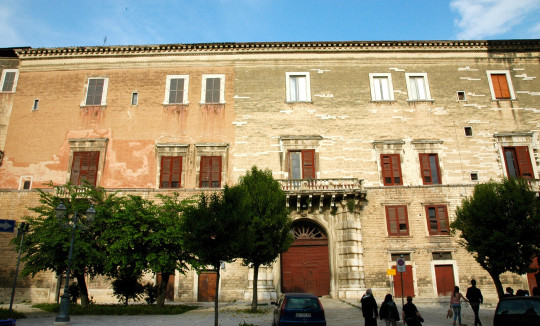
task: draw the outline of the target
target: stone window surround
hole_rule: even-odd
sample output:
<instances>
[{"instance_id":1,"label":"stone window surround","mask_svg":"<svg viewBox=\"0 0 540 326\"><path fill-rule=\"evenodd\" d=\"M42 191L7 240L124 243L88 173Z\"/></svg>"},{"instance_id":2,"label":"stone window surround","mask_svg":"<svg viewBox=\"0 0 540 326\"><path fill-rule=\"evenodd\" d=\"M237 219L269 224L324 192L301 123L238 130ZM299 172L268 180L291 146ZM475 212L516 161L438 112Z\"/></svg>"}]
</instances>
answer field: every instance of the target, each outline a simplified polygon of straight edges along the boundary
<instances>
[{"instance_id":1,"label":"stone window surround","mask_svg":"<svg viewBox=\"0 0 540 326\"><path fill-rule=\"evenodd\" d=\"M108 138L90 138L86 139L69 139L70 147L70 153L68 167L68 173L66 183L70 181L71 172L73 161L74 152L91 151L97 151L100 153L99 158L98 168L96 180L96 186L100 185L100 181L105 161L106 151L108 143Z\"/></svg>"},{"instance_id":2,"label":"stone window surround","mask_svg":"<svg viewBox=\"0 0 540 326\"><path fill-rule=\"evenodd\" d=\"M0 83L0 93L15 93L19 75L19 70L17 69L4 69L2 72ZM9 73L10 72L15 72L15 76L13 82L13 86L11 91L2 91L2 89L4 85L5 78L7 73Z\"/></svg>"},{"instance_id":3,"label":"stone window surround","mask_svg":"<svg viewBox=\"0 0 540 326\"><path fill-rule=\"evenodd\" d=\"M440 174L439 178L440 178L441 182L439 185L443 184L444 167L443 162L441 155L443 150L442 148L443 140L416 139L411 141L411 145L413 145L415 149L418 154L438 154L438 162ZM423 186L423 182L421 172L420 155L416 155L415 160L417 161L418 171L419 184ZM428 186L434 186L433 184Z\"/></svg>"},{"instance_id":4,"label":"stone window surround","mask_svg":"<svg viewBox=\"0 0 540 326\"><path fill-rule=\"evenodd\" d=\"M292 135L284 135L279 137L280 147L280 157L281 169L284 174L284 179L289 179L289 151L297 151L311 149L315 150L315 177L319 178L320 173L319 162L319 153L320 141L324 138L319 135L304 135L300 136Z\"/></svg>"},{"instance_id":5,"label":"stone window surround","mask_svg":"<svg viewBox=\"0 0 540 326\"><path fill-rule=\"evenodd\" d=\"M220 188L223 188L226 183L227 178L228 164L228 155L229 143L195 143L196 161L195 159L196 182L197 188L200 183L200 174L201 156L222 156L221 177L221 183Z\"/></svg>"},{"instance_id":6,"label":"stone window surround","mask_svg":"<svg viewBox=\"0 0 540 326\"><path fill-rule=\"evenodd\" d=\"M511 147L524 146L528 147L530 158L531 163L534 175L537 176L538 172L537 162L534 155L534 151L532 147L532 143L534 134L533 132L525 131L519 132L498 132L493 135L495 139L496 143L496 149L498 156L499 163L505 177L508 177L508 173L506 167L506 162L504 156L503 147Z\"/></svg>"},{"instance_id":7,"label":"stone window surround","mask_svg":"<svg viewBox=\"0 0 540 326\"><path fill-rule=\"evenodd\" d=\"M106 99L107 101L108 84L109 78L105 76L99 76L95 75L97 76L88 76L85 84L83 98L80 107L97 107L101 106L102 107L107 106L107 104ZM86 104L86 103L88 92L89 81L93 79L104 79L104 83L102 93L101 104L97 105L90 105Z\"/></svg>"},{"instance_id":8,"label":"stone window surround","mask_svg":"<svg viewBox=\"0 0 540 326\"><path fill-rule=\"evenodd\" d=\"M391 140L374 140L372 143L373 147L376 151L376 156L375 158L377 165L379 180L379 185L384 187L384 182L383 177L381 161L381 154L398 154L400 157L400 164L403 165L404 155L404 151L403 146L405 145L405 141L398 139L393 139ZM405 177L402 168L401 170L402 184L405 185Z\"/></svg>"},{"instance_id":9,"label":"stone window surround","mask_svg":"<svg viewBox=\"0 0 540 326\"><path fill-rule=\"evenodd\" d=\"M310 77L310 73L308 72L286 72L286 82L285 80L286 88L286 102L289 103L311 103L312 101L311 94ZM291 98L290 85L290 78L293 76L304 76L306 79L306 100L304 101L292 100Z\"/></svg>"},{"instance_id":10,"label":"stone window surround","mask_svg":"<svg viewBox=\"0 0 540 326\"><path fill-rule=\"evenodd\" d=\"M494 101L505 101L516 100L515 94L513 86L510 72L507 70L486 70L487 77L489 85L490 90L491 98ZM510 93L510 99L498 99L496 98L492 80L491 75L494 74L502 74L506 75L506 78L508 89Z\"/></svg>"},{"instance_id":11,"label":"stone window surround","mask_svg":"<svg viewBox=\"0 0 540 326\"><path fill-rule=\"evenodd\" d=\"M434 101L431 96L428 78L427 73L405 73L406 82L408 97L407 101L410 102L432 102ZM412 92L410 84L410 78L413 77L422 77L423 79L426 96L426 98L424 99L414 99L412 95Z\"/></svg>"},{"instance_id":12,"label":"stone window surround","mask_svg":"<svg viewBox=\"0 0 540 326\"><path fill-rule=\"evenodd\" d=\"M201 99L200 104L203 105L223 104L227 103L225 101L225 74L204 74L203 73L202 78ZM209 78L219 78L220 80L220 96L219 103L206 103L206 80Z\"/></svg>"},{"instance_id":13,"label":"stone window surround","mask_svg":"<svg viewBox=\"0 0 540 326\"><path fill-rule=\"evenodd\" d=\"M189 87L189 75L167 75L166 78L165 96L164 97L163 105L188 105L189 103L188 93ZM171 79L184 79L183 92L183 96L182 103L169 103L169 99L170 85Z\"/></svg>"},{"instance_id":14,"label":"stone window surround","mask_svg":"<svg viewBox=\"0 0 540 326\"><path fill-rule=\"evenodd\" d=\"M369 73L370 86L371 92L371 100L374 102L383 102L394 101L394 95L392 78L391 73ZM388 85L389 99L381 99L379 100L375 99L375 91L374 78L378 78L376 77L386 77L388 80Z\"/></svg>"},{"instance_id":15,"label":"stone window surround","mask_svg":"<svg viewBox=\"0 0 540 326\"><path fill-rule=\"evenodd\" d=\"M155 183L156 185L156 189L160 189L161 163L161 158L165 156L182 156L181 176L181 180L180 189L185 188L186 171L186 167L189 148L189 144L173 143L156 143L156 168L157 170ZM163 188L166 189L178 189L180 188Z\"/></svg>"}]
</instances>

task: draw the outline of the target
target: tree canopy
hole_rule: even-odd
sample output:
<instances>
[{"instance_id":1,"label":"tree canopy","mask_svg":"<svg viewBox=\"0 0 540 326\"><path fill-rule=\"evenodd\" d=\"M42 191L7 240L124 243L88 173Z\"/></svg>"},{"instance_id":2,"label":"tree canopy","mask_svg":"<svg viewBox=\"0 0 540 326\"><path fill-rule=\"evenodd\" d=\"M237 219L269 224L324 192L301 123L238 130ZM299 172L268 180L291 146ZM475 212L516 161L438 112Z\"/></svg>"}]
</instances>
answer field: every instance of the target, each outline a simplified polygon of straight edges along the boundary
<instances>
[{"instance_id":1,"label":"tree canopy","mask_svg":"<svg viewBox=\"0 0 540 326\"><path fill-rule=\"evenodd\" d=\"M503 290L499 275L505 272L523 274L528 272L533 259L540 254L540 212L539 200L529 186L526 180L511 178L500 182L492 181L476 185L471 197L464 199L460 207L456 211L456 219L451 225L453 231L459 231L462 245L491 276L495 284L499 297L503 297Z\"/></svg>"}]
</instances>

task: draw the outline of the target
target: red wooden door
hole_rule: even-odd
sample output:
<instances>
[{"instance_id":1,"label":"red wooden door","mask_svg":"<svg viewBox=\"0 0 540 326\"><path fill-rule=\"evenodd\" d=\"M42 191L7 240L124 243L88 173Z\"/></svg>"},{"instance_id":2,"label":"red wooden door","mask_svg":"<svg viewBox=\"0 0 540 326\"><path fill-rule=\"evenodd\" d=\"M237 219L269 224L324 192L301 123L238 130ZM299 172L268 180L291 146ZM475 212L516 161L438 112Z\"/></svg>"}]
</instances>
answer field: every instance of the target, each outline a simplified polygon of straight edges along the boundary
<instances>
[{"instance_id":1,"label":"red wooden door","mask_svg":"<svg viewBox=\"0 0 540 326\"><path fill-rule=\"evenodd\" d=\"M319 296L328 295L330 290L330 278L327 240L296 240L286 253L282 254L281 262L282 264L282 292L302 292L311 293Z\"/></svg>"},{"instance_id":2,"label":"red wooden door","mask_svg":"<svg viewBox=\"0 0 540 326\"><path fill-rule=\"evenodd\" d=\"M454 282L453 265L435 265L435 275L437 288L437 292L439 296L446 296L451 294L454 290L455 283Z\"/></svg>"},{"instance_id":3,"label":"red wooden door","mask_svg":"<svg viewBox=\"0 0 540 326\"><path fill-rule=\"evenodd\" d=\"M167 280L166 297L164 297L168 300L174 300L174 291L175 275L170 275L168 281ZM160 283L162 278L162 274L158 272L156 282L158 284Z\"/></svg>"},{"instance_id":4,"label":"red wooden door","mask_svg":"<svg viewBox=\"0 0 540 326\"><path fill-rule=\"evenodd\" d=\"M540 282L540 262L538 257L536 257L530 267L531 268L536 270L535 272L527 273L527 276L529 288L529 292L532 293L532 289L535 287L539 286Z\"/></svg>"},{"instance_id":5,"label":"red wooden door","mask_svg":"<svg viewBox=\"0 0 540 326\"><path fill-rule=\"evenodd\" d=\"M217 273L212 271L205 272L201 272L199 275L198 288L198 301L203 302L211 302L215 300L215 294L217 282Z\"/></svg>"},{"instance_id":6,"label":"red wooden door","mask_svg":"<svg viewBox=\"0 0 540 326\"><path fill-rule=\"evenodd\" d=\"M402 293L401 282L401 278L403 275L403 296L405 297L410 296L415 297L413 279L412 266L406 264L406 272L397 272L395 276L393 276L394 284L394 297L401 298ZM391 267L397 270L397 267L395 265Z\"/></svg>"}]
</instances>

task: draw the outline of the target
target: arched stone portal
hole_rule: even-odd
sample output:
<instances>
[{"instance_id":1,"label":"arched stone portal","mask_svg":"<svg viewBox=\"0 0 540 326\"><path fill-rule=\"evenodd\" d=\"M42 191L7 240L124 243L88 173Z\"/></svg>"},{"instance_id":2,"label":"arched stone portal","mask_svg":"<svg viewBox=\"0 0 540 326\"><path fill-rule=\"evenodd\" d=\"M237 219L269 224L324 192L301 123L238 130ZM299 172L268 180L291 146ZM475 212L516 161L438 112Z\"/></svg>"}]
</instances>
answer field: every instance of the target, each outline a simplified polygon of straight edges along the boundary
<instances>
[{"instance_id":1,"label":"arched stone portal","mask_svg":"<svg viewBox=\"0 0 540 326\"><path fill-rule=\"evenodd\" d=\"M281 257L282 292L306 292L321 296L330 294L330 268L329 263L328 240L326 232L318 225L309 221L302 220L294 223L293 228L295 240L287 252L283 253Z\"/></svg>"}]
</instances>

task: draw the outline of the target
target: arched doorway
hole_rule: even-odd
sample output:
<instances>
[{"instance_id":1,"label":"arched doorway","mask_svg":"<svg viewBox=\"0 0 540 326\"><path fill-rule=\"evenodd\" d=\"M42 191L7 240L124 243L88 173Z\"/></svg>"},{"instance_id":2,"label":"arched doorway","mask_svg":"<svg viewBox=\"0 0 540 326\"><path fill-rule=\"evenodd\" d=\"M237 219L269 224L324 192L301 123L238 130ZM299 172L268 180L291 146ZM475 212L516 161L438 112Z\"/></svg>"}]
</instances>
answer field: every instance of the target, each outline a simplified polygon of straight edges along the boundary
<instances>
[{"instance_id":1,"label":"arched doorway","mask_svg":"<svg viewBox=\"0 0 540 326\"><path fill-rule=\"evenodd\" d=\"M302 292L311 293L319 296L328 295L330 292L330 275L328 245L328 237L322 228L316 224L308 221L303 220L293 224L293 228L295 240L287 252L281 255L282 293L293 292Z\"/></svg>"}]
</instances>

